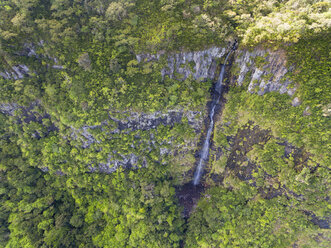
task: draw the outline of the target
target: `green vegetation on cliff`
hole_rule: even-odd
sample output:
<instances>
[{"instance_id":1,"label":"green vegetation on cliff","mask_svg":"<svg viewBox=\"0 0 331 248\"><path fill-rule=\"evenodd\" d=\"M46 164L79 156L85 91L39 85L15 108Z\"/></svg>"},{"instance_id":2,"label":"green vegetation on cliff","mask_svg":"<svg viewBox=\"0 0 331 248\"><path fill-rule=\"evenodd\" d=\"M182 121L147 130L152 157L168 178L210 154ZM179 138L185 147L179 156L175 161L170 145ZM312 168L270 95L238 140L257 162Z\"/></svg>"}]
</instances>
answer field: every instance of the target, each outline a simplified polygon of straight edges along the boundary
<instances>
[{"instance_id":1,"label":"green vegetation on cliff","mask_svg":"<svg viewBox=\"0 0 331 248\"><path fill-rule=\"evenodd\" d=\"M330 123L330 5L327 1L307 0L221 0L158 0L154 1L140 0L0 0L0 133L0 247L264 247L327 247L330 240ZM289 70L286 75L296 89L294 97L272 91L262 95L247 93L248 80L240 87L234 82L227 94L222 116L215 126L211 156L203 182L206 189L197 206L186 221L182 216L183 207L178 204L176 190L192 179L201 140L204 136L203 121L208 115L207 108L212 80L199 81L190 76L183 81L175 71L174 77L163 76L161 72L167 65L167 55L183 51L201 50L212 46L225 47L236 38L239 42L239 49L265 47L283 49ZM156 54L162 54L159 60L138 62L136 54ZM267 63L262 55L254 62L261 67ZM239 68L232 67L227 76L235 78ZM290 104L297 97L300 105L294 107Z\"/></svg>"},{"instance_id":2,"label":"green vegetation on cliff","mask_svg":"<svg viewBox=\"0 0 331 248\"><path fill-rule=\"evenodd\" d=\"M223 247L245 246L250 247L288 247L295 244L301 247L329 247L329 230L319 230L306 220L311 220L327 229L331 210L329 202L330 166L330 114L328 109L330 102L330 77L329 42L326 37L315 36L298 41L297 44L285 47L288 56L287 67L294 66L295 70L289 73L288 77L298 89L294 96L271 91L262 95L247 92L248 80L240 87L232 87L226 97L226 102L221 119L216 125L215 136L215 150L219 149L223 150L223 157L211 160L209 168L211 175L209 180L212 185L219 185L232 190L225 194L240 200L232 194L239 194L243 199L241 203L228 203L224 214L222 206L217 206L219 213L212 213L215 209L213 201L225 195L216 190L217 186L205 194L210 197L201 202L196 213L191 216L190 223L199 223L203 227L190 226L190 233L197 238L191 241L193 246L209 247L205 244ZM219 239L222 235L214 237L211 233L220 233L225 231L232 234L224 240ZM221 184L211 179L217 175L224 176ZM291 105L292 99L297 97L301 103L295 107ZM278 233L284 224L289 230ZM261 210L256 204L262 203L265 208ZM254 211L258 211L259 216L254 218ZM214 222L210 222L209 216L214 216ZM223 219L228 213L230 219ZM206 233L199 233L199 230L206 230ZM242 215L253 219L243 219ZM264 231L255 231L260 227ZM222 199L219 204L225 204ZM230 215L232 210L237 211ZM318 234L322 239L317 239ZM215 227L212 223L218 223ZM270 227L271 233L267 233Z\"/></svg>"}]
</instances>

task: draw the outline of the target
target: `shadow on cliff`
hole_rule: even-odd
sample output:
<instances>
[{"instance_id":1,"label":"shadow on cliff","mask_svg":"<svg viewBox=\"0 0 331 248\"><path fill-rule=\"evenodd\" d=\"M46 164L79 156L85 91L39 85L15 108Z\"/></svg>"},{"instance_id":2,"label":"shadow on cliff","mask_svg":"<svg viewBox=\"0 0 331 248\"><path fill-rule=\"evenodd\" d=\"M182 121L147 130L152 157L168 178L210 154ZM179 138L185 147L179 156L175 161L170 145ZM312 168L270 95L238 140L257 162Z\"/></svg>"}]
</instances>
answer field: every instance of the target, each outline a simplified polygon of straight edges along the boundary
<instances>
[{"instance_id":1,"label":"shadow on cliff","mask_svg":"<svg viewBox=\"0 0 331 248\"><path fill-rule=\"evenodd\" d=\"M209 118L211 109L216 103L215 115L218 115L222 110L222 106L224 106L224 93L228 92L229 86L229 81L227 76L231 67L234 56L234 52L237 47L237 40L236 42L230 47L231 51L229 53L230 56L228 62L226 60L222 63L220 63L217 69L217 75L222 78L221 86L221 90L217 91L216 86L217 88L216 82L218 81L218 77L214 79L215 83L211 89L211 97L212 101L207 104L208 114L205 120L205 130L210 124ZM183 206L184 210L182 214L185 219L189 218L190 214L195 208L201 195L204 191L206 185L202 181L198 185L194 185L193 182L190 182L185 184L176 190L176 194L178 198L180 206ZM198 149L195 154L196 160L196 165L198 164L200 159L201 153L200 149ZM204 133L200 138L199 147L202 147L203 143L206 138ZM225 77L221 76L220 72L222 66L225 66ZM212 138L211 138L210 142L213 143ZM215 116L212 117L215 119Z\"/></svg>"}]
</instances>

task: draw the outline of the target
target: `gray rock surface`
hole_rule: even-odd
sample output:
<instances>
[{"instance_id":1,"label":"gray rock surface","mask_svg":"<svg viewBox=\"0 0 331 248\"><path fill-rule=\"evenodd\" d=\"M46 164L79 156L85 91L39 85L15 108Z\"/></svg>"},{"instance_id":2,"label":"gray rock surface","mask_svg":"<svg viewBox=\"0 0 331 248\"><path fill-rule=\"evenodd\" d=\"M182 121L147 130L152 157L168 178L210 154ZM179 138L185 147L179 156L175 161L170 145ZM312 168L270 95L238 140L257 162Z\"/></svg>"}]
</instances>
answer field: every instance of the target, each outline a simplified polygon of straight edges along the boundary
<instances>
[{"instance_id":1,"label":"gray rock surface","mask_svg":"<svg viewBox=\"0 0 331 248\"><path fill-rule=\"evenodd\" d=\"M310 106L307 106L304 111L303 114L303 116L310 116L312 114L310 108Z\"/></svg>"},{"instance_id":2,"label":"gray rock surface","mask_svg":"<svg viewBox=\"0 0 331 248\"><path fill-rule=\"evenodd\" d=\"M157 129L160 125L167 126L172 126L177 123L180 123L184 117L187 119L188 123L196 132L200 132L203 124L202 113L197 111L170 110L166 112L142 113L131 112L127 113L117 113L117 118L110 117L110 119L104 121L99 125L85 125L79 128L69 126L70 133L69 137L63 137L64 139L71 140L80 141L78 144L84 149L94 149L91 144L100 144L105 141L100 141L91 131L94 129L101 129L102 132L106 132L108 139L112 139L112 136L121 133L127 134L135 130L147 131L153 129ZM137 168L143 166L147 166L147 161L144 155L138 154L139 149L135 152L136 144L131 144L132 152L125 155L121 154L117 151L113 151L109 154L106 162L98 162L92 165L87 165L91 172L97 171L105 173L113 173L118 167L131 168ZM37 100L28 106L21 106L16 103L0 103L0 112L7 115L14 116L17 109L21 110L20 114L16 116L17 121L26 123L35 122L42 123L43 118L50 118L49 114L41 115L33 110L37 106L42 107L41 102ZM172 143L173 136L169 140L157 141L151 132L149 141L145 145L148 153L156 147L158 141L158 150L161 156L166 156L170 154L174 154L177 149L187 149L184 147L195 147L198 140L195 138L193 142L189 141L179 147ZM41 138L45 135L37 133L32 135L32 138ZM48 128L50 132L58 129L53 124ZM47 171L48 168L42 168L43 171Z\"/></svg>"},{"instance_id":3,"label":"gray rock surface","mask_svg":"<svg viewBox=\"0 0 331 248\"><path fill-rule=\"evenodd\" d=\"M212 47L203 51L183 52L169 55L167 58L167 66L161 71L162 77L168 76L172 78L184 80L191 75L192 75L195 80L200 80L213 79L215 75L216 67L216 60L222 58L226 53L226 49L218 47ZM157 60L164 56L164 52L161 52L157 54L141 54L135 56L138 62ZM179 74L180 76L175 75Z\"/></svg>"},{"instance_id":4,"label":"gray rock surface","mask_svg":"<svg viewBox=\"0 0 331 248\"><path fill-rule=\"evenodd\" d=\"M281 94L286 94L293 96L297 88L291 85L292 82L288 80L286 74L293 68L288 68L286 64L287 60L284 51L280 50L274 51L267 49L256 48L252 51L246 50L236 50L232 66L239 68L239 75L233 75L231 79L232 83L236 83L241 86L245 82L249 81L248 88L248 92L263 95L268 92L277 91ZM190 52L183 52L169 55L166 59L167 65L161 71L162 77L168 76L175 79L183 80L191 75L196 80L214 79L217 66L217 60L223 57L227 52L226 48L214 47L205 50ZM140 54L135 56L138 62L147 62L160 59L165 56L164 51L154 54Z\"/></svg>"},{"instance_id":5,"label":"gray rock surface","mask_svg":"<svg viewBox=\"0 0 331 248\"><path fill-rule=\"evenodd\" d=\"M292 106L296 107L300 105L301 103L298 97L296 97L292 100L292 104L291 102Z\"/></svg>"},{"instance_id":6,"label":"gray rock surface","mask_svg":"<svg viewBox=\"0 0 331 248\"><path fill-rule=\"evenodd\" d=\"M47 58L54 61L54 63L51 67L55 69L64 69L64 66L60 65L57 59L57 58L44 54L37 53L36 50L39 47L41 47L45 44L42 40L35 45L31 43L25 43L23 46L21 51L16 52L16 55L20 56L33 57L40 59L41 58ZM4 78L5 79L12 79L16 80L24 78L24 77L29 75L30 70L27 66L23 64L19 64L19 65L12 66L11 68L3 71L0 71L0 76Z\"/></svg>"},{"instance_id":7,"label":"gray rock surface","mask_svg":"<svg viewBox=\"0 0 331 248\"><path fill-rule=\"evenodd\" d=\"M29 74L29 68L25 65L17 65L12 67L11 70L6 70L2 72L0 72L0 76L1 76L5 79L13 79L18 80L16 79L21 79L25 76Z\"/></svg>"},{"instance_id":8,"label":"gray rock surface","mask_svg":"<svg viewBox=\"0 0 331 248\"><path fill-rule=\"evenodd\" d=\"M254 51L243 50L235 51L233 65L238 68L238 75L233 75L229 80L241 86L244 82L248 82L248 92L255 93L262 95L271 91L277 91L281 94L287 94L291 96L295 95L296 87L290 86L291 82L285 77L289 70L286 66L286 58L282 51L271 51L256 48ZM171 110L166 112L142 113L128 112L130 113L120 113L113 116L109 113L110 119L103 122L99 125L90 126L86 125L80 128L70 127L71 131L70 139L79 140L83 149L89 149L92 144L98 144L101 142L92 134L91 130L98 128L106 132L110 140L112 135L120 133L129 133L133 131L140 130L144 131L155 129L160 125L171 126L176 123L180 123L184 117L188 119L188 124L198 133L202 130L203 122L203 113L195 111ZM174 79L183 80L190 76L197 80L201 80L214 79L218 60L222 58L228 51L224 48L213 47L202 51L184 52L169 55L166 59L166 67L162 69L161 73L163 77L168 76ZM113 172L120 167L128 167L147 166L147 160L143 155L130 152L124 155L116 153L118 151L113 151L109 154L106 162L88 165L91 172L96 171L107 173ZM30 71L23 64L13 68L13 72L0 73L0 75L6 78L21 78ZM158 148L160 155L165 156L173 153L177 149L181 149L184 147L175 147L170 139L163 142ZM166 55L162 51L157 54L141 54L136 56L138 62L147 62L155 60L161 60ZM14 111L20 107L14 103L6 104L0 104L0 112L10 115L14 115ZM152 132L146 150L151 151L155 146L156 141ZM184 145L186 147L196 147L198 141L196 139ZM30 48L26 50L27 56L36 56L33 48ZM301 103L297 97L292 100L292 106L297 106ZM25 118L29 121L39 120L26 115ZM55 65L52 67L57 66L57 60L54 59ZM261 57L258 64L257 57ZM131 148L135 148L133 143Z\"/></svg>"},{"instance_id":9,"label":"gray rock surface","mask_svg":"<svg viewBox=\"0 0 331 248\"><path fill-rule=\"evenodd\" d=\"M286 67L286 59L285 52L280 50L274 51L256 48L252 51L244 50L236 50L235 57L233 64L234 67L239 68L239 72L237 75L233 75L231 79L232 83L236 83L241 86L245 82L249 81L248 90L251 93L256 93L263 96L266 92L277 91L281 94L286 93L291 96L295 94L296 88L289 88L290 82L285 75L291 70ZM258 60L262 62L257 63Z\"/></svg>"},{"instance_id":10,"label":"gray rock surface","mask_svg":"<svg viewBox=\"0 0 331 248\"><path fill-rule=\"evenodd\" d=\"M160 111L155 112L150 114L142 113L131 112L128 117L120 120L116 118L111 117L111 119L117 123L120 131L128 129L135 130L144 130L155 129L159 125L171 125L175 123L179 123L185 116L188 120L188 124L196 130L200 129L202 124L202 120L198 116L202 114L201 112L197 111L187 111L185 112L181 110L170 110L165 113L161 113Z\"/></svg>"},{"instance_id":11,"label":"gray rock surface","mask_svg":"<svg viewBox=\"0 0 331 248\"><path fill-rule=\"evenodd\" d=\"M15 103L0 103L0 112L7 115L13 116L15 112L19 107L19 105Z\"/></svg>"},{"instance_id":12,"label":"gray rock surface","mask_svg":"<svg viewBox=\"0 0 331 248\"><path fill-rule=\"evenodd\" d=\"M197 132L201 131L203 123L202 113L197 111L189 111L185 112L181 110L170 110L166 113L156 112L148 114L146 113L135 113L137 112L125 113L129 115L121 118L109 117L117 125L112 129L107 128L108 139L111 139L112 135L120 133L129 133L133 131L140 130L145 131L153 129L157 129L160 125L166 126L170 125L171 126L182 121L183 118L186 117L190 126ZM144 155L132 153L127 155L123 155L114 150L113 153L108 155L107 163L100 163L89 165L90 172L95 172L97 171L105 173L113 173L118 167L131 168L138 168L138 165L145 167L148 165ZM86 125L80 128L70 127L72 131L71 136L72 139L81 141L81 148L88 149L94 143L100 144L101 142L89 132L94 129L99 128L104 131L105 126L109 125L108 121L104 121L100 125L90 126ZM161 156L164 156L172 154L179 148L172 144L170 139L159 144L159 152ZM156 140L151 133L147 148L149 153L155 146ZM185 143L185 146L190 147L194 147L198 141L197 139L192 142ZM185 147L180 147L180 149L185 149ZM171 149L166 147L170 145ZM135 148L132 143L132 148Z\"/></svg>"}]
</instances>

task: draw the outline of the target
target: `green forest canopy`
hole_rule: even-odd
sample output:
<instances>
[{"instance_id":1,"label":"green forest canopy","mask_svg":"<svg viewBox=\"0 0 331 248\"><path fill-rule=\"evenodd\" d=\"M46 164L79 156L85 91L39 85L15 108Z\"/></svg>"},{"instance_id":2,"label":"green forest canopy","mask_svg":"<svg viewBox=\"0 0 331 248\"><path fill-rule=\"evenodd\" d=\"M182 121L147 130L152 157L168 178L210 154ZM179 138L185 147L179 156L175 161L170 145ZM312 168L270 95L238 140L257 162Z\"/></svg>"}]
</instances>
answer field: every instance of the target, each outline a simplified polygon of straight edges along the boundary
<instances>
[{"instance_id":1,"label":"green forest canopy","mask_svg":"<svg viewBox=\"0 0 331 248\"><path fill-rule=\"evenodd\" d=\"M12 116L0 112L0 247L232 247L328 247L330 240L329 222L330 210L330 38L330 3L326 1L302 0L230 0L226 1L198 0L185 1L107 0L25 0L0 0L0 71L10 71L13 66L23 64L29 67L29 76L17 80L0 78L0 103L14 103L24 107L18 108ZM219 175L207 176L205 192L191 216L186 221L181 214L183 209L178 203L176 191L187 179L188 171L182 165L195 163L194 154L199 147L192 146L197 135L185 117L172 125L160 125L154 129L113 132L116 127L116 119L125 120L130 113L150 113L174 110L201 112L204 118L212 82L201 83L191 78L181 81L160 76L165 61L138 63L134 55L141 53L169 52L204 49L213 45L224 46L237 39L241 49L259 47L285 49L289 64L295 68L290 77L298 86L298 94L302 102L301 107L292 107L288 96L272 93L263 96L247 93L247 83L240 87L230 87L222 118L214 134L215 146L223 151L222 161L211 159L207 170ZM134 153L141 155L135 169L118 168L114 173L91 173L91 168L107 163L110 153L116 160ZM268 137L246 149L242 140L242 147L234 145L238 135L247 125L246 119L252 121L261 129L270 131ZM73 129L80 129L85 125L96 126L91 132L97 141L84 147L86 139L82 134L73 135ZM244 168L252 168L251 179L242 181L235 172ZM162 154L163 149L175 149L179 155ZM293 146L289 156L284 156L286 142ZM235 153L246 160L231 163ZM35 49L36 56L27 56L28 47ZM308 115L302 114L306 106L311 107ZM51 69L55 65L61 65L63 70Z\"/></svg>"}]
</instances>

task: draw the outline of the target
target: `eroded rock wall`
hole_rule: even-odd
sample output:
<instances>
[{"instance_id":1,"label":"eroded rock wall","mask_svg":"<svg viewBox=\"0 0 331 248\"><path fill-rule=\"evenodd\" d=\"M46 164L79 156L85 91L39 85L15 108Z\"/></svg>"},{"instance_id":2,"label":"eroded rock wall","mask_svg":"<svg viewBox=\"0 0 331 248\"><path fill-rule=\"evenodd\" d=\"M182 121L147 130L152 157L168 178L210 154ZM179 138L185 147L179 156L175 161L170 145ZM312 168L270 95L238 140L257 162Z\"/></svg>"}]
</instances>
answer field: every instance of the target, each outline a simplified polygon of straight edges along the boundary
<instances>
[{"instance_id":1,"label":"eroded rock wall","mask_svg":"<svg viewBox=\"0 0 331 248\"><path fill-rule=\"evenodd\" d=\"M61 137L69 142L74 141L72 144L79 149L89 149L102 151L112 139L119 139L125 136L129 137L133 133L135 137L132 143L128 143L128 153L122 153L121 149L111 151L108 155L106 162L93 161L92 164L86 164L91 172L96 172L111 173L120 167L129 168L147 167L149 165L145 156L155 148L161 157L166 156L173 156L179 149L183 152L193 152L197 146L198 140L198 135L193 138L186 140L179 148L173 140L177 137L170 137L165 140L158 140L154 133L161 126L172 128L176 124L182 123L183 119L185 118L190 128L196 133L200 133L203 125L202 112L196 111L170 110L166 112L142 113L131 112L129 113L118 113L114 118L109 112L109 119L104 121L99 125L85 125L79 128L74 126L62 127L67 129L68 135ZM43 123L43 119L49 119L51 124L46 133L38 133L37 131L31 134L31 139L39 139L47 136L47 133L51 131L59 131L56 126L52 123L51 118L48 114L41 115L33 109L37 107L42 109L42 104L39 100L27 106L21 106L15 103L0 103L0 112L8 116L12 116L20 123L24 122L26 124L33 122ZM97 130L105 134L106 140L99 140L94 131ZM148 136L148 139L139 136L143 134ZM42 170L49 170L45 166ZM141 146L145 147L142 151Z\"/></svg>"},{"instance_id":2,"label":"eroded rock wall","mask_svg":"<svg viewBox=\"0 0 331 248\"><path fill-rule=\"evenodd\" d=\"M247 49L239 49L235 51L232 66L232 70L233 74L230 81L240 86L244 84L244 82L248 82L248 91L251 93L256 93L260 95L273 91L277 91L281 94L287 93L288 95L293 96L296 90L296 86L288 79L287 74L294 69L287 66L287 61L285 51L281 50L274 51L269 49L265 49L257 47L251 51ZM160 61L163 57L167 63L161 71L163 77L168 76L173 79L183 80L187 78L191 75L196 80L202 81L208 79L215 79L217 67L217 62L228 53L230 49L218 47L212 47L208 49L200 51L184 52L167 55L162 52L155 54L140 54L136 56L138 62ZM293 105L298 105L296 101Z\"/></svg>"},{"instance_id":3,"label":"eroded rock wall","mask_svg":"<svg viewBox=\"0 0 331 248\"><path fill-rule=\"evenodd\" d=\"M281 94L287 93L288 95L293 96L296 90L296 88L288 78L287 75L293 68L289 68L286 63L287 63L285 52L281 50L273 51L266 49L256 48L252 51L246 50L238 50L236 51L232 67L234 72L231 78L231 83L236 83L240 86L247 82L248 84L248 92L263 95L268 92L277 91Z\"/></svg>"},{"instance_id":4,"label":"eroded rock wall","mask_svg":"<svg viewBox=\"0 0 331 248\"><path fill-rule=\"evenodd\" d=\"M45 42L41 41L35 45L31 43L25 43L21 51L16 52L15 55L20 56L30 57L34 57L37 59L46 58L50 60L51 60L53 65L47 64L47 66L52 68L55 69L64 69L64 66L60 65L58 59L54 57L48 55L42 54L38 54L37 49L38 51L38 47L43 47ZM3 67L0 71L0 77L1 77L7 80L15 80L22 79L35 73L36 72L31 72L27 65L21 64L17 64L12 66L7 66L5 70Z\"/></svg>"},{"instance_id":5,"label":"eroded rock wall","mask_svg":"<svg viewBox=\"0 0 331 248\"><path fill-rule=\"evenodd\" d=\"M136 56L137 61L140 62L148 61L159 60L163 57L166 57L166 65L161 71L162 77L167 76L175 79L184 80L191 75L195 80L199 80L214 79L217 66L217 60L223 57L227 52L226 48L216 47L212 47L205 50L200 51L184 52L174 54L166 55L162 52L155 54L140 54Z\"/></svg>"},{"instance_id":6,"label":"eroded rock wall","mask_svg":"<svg viewBox=\"0 0 331 248\"><path fill-rule=\"evenodd\" d=\"M287 74L293 68L288 68L286 64L286 57L284 51L274 51L258 48L251 51L245 50L237 50L234 54L232 66L230 82L234 84L241 85L247 83L249 92L261 95L271 91L277 91L282 94L294 95L296 89L288 79ZM166 112L142 113L127 113L113 118L109 113L109 120L106 120L98 126L68 127L71 130L69 139L78 140L82 149L89 149L92 144L99 144L100 141L93 135L93 129L99 129L103 132L107 132L110 140L112 135L121 134L128 134L137 130L146 131L156 129L160 126L172 126L177 123L181 123L184 117L188 120L188 124L197 134L200 133L203 127L203 119L204 113L194 111L170 110ZM161 52L155 55L145 54L137 55L138 62L147 62L161 60L166 61L166 65L161 72L163 77L168 76L174 79L182 80L190 76L197 80L215 79L218 63L221 63L221 59L228 53L229 49L218 47L213 47L202 51L184 52L175 54L171 54L167 56ZM130 152L127 154L110 154L106 163L101 163L97 166L90 167L91 171L99 171L107 173L113 172L120 166L125 167L127 166L134 167L143 161L143 165L146 165L146 159L142 158L142 155L136 152ZM169 139L158 148L161 156L166 155L173 155L176 149ZM9 104L0 103L0 112L9 115L14 115L14 111L21 107L14 103ZM197 149L199 134L197 138L189 141L186 143L187 151ZM152 150L156 142L152 134L151 134L147 146L147 150ZM28 56L36 56L30 48ZM301 103L295 100L295 105ZM33 120L32 116L29 120Z\"/></svg>"}]
</instances>

